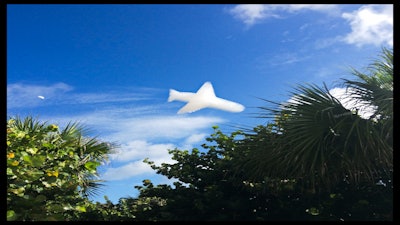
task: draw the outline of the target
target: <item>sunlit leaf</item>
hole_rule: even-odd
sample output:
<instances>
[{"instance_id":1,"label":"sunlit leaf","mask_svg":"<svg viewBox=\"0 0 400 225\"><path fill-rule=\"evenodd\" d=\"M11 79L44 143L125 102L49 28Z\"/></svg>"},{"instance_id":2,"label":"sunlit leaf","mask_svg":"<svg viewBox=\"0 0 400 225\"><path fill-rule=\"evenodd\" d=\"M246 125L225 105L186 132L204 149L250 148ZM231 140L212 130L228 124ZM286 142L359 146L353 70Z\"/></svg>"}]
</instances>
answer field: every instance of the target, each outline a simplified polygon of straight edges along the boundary
<instances>
[{"instance_id":1,"label":"sunlit leaf","mask_svg":"<svg viewBox=\"0 0 400 225\"><path fill-rule=\"evenodd\" d=\"M7 221L12 221L16 220L17 217L14 211L15 210L7 210Z\"/></svg>"},{"instance_id":2,"label":"sunlit leaf","mask_svg":"<svg viewBox=\"0 0 400 225\"><path fill-rule=\"evenodd\" d=\"M100 164L100 162L90 161L86 163L85 164L85 168L92 172L92 171L96 171L96 169Z\"/></svg>"},{"instance_id":3,"label":"sunlit leaf","mask_svg":"<svg viewBox=\"0 0 400 225\"><path fill-rule=\"evenodd\" d=\"M78 211L82 212L86 212L86 207L82 206L77 206L74 208Z\"/></svg>"}]
</instances>

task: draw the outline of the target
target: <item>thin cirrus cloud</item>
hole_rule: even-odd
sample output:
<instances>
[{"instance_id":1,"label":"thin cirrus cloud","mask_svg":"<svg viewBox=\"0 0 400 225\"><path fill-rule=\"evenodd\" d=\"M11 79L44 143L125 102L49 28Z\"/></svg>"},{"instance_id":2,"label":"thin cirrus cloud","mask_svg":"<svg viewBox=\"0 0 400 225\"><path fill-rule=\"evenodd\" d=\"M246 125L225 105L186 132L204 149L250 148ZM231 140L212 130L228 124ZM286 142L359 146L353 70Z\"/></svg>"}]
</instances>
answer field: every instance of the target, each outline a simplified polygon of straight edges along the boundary
<instances>
[{"instance_id":1,"label":"thin cirrus cloud","mask_svg":"<svg viewBox=\"0 0 400 225\"><path fill-rule=\"evenodd\" d=\"M43 85L32 85L19 83L7 84L7 109L22 107L34 107L44 103L42 101L38 101L38 96L46 96L46 98L50 98L58 94L63 94L72 90L74 88L62 82L47 86Z\"/></svg>"},{"instance_id":2,"label":"thin cirrus cloud","mask_svg":"<svg viewBox=\"0 0 400 225\"><path fill-rule=\"evenodd\" d=\"M241 21L248 26L251 26L267 18L280 18L283 16L278 12L283 11L293 13L299 11L303 11L307 10L318 11L331 14L339 10L336 5L322 4L263 4L242 4L234 7L229 10L229 13L233 15L233 16Z\"/></svg>"},{"instance_id":3,"label":"thin cirrus cloud","mask_svg":"<svg viewBox=\"0 0 400 225\"><path fill-rule=\"evenodd\" d=\"M8 111L12 114L13 108L29 109L38 112L41 120L58 124L62 127L71 122L78 122L90 131L96 131L95 135L100 140L114 143L118 146L113 153L109 155L110 161L102 169L101 178L107 180L124 180L136 176L155 173L151 167L143 162L146 157L158 165L164 162L173 162L167 150L176 148L185 149L190 149L196 144L202 141L213 125L225 122L223 118L207 116L177 116L174 109L168 104L165 98L157 96L160 92L146 88L137 88L132 94L132 89L119 89L121 93L79 93L71 86L64 83L57 83L49 86L41 85L11 84L7 86L8 97L7 102ZM48 115L45 110L40 110L43 100L37 98L38 95L46 96L46 106L57 106L57 108L71 108L72 103L81 109L74 111L61 110L58 114ZM26 104L21 104L23 99ZM97 103L108 103L101 105ZM22 99L21 102L15 99Z\"/></svg>"},{"instance_id":4,"label":"thin cirrus cloud","mask_svg":"<svg viewBox=\"0 0 400 225\"><path fill-rule=\"evenodd\" d=\"M137 116L130 117L126 115L126 118L113 119L108 122L106 120L102 120L98 118L87 122L94 126L98 127L104 125L108 126L108 131L113 134L108 135L108 139L113 140L130 140L135 139L158 140L162 138L169 140L173 140L187 138L192 134L198 134L196 131L209 128L215 124L224 122L224 120L218 117L194 116L187 117L162 115L144 116L138 118Z\"/></svg>"},{"instance_id":5,"label":"thin cirrus cloud","mask_svg":"<svg viewBox=\"0 0 400 225\"><path fill-rule=\"evenodd\" d=\"M393 5L389 4L375 5L365 5L354 11L339 13L340 11L338 5L318 4L288 4L284 5L278 4L242 4L234 7L229 10L229 13L244 23L248 28L268 18L283 18L284 12L292 13L297 12L305 12L308 10L315 11L338 17L346 20L350 27L351 31L350 33L329 38L325 40L319 40L316 44L321 48L337 42L343 42L349 44L353 44L360 48L364 45L371 44L378 46L384 44L391 46L393 46Z\"/></svg>"},{"instance_id":6,"label":"thin cirrus cloud","mask_svg":"<svg viewBox=\"0 0 400 225\"><path fill-rule=\"evenodd\" d=\"M20 108L35 107L44 105L79 104L111 103L126 102L151 99L151 93L144 93L143 90L137 89L137 93L118 93L114 92L104 93L73 93L74 88L67 84L61 82L51 85L36 85L19 83L7 84L7 109ZM46 101L38 101L38 98L43 100L46 99Z\"/></svg>"},{"instance_id":7,"label":"thin cirrus cloud","mask_svg":"<svg viewBox=\"0 0 400 225\"><path fill-rule=\"evenodd\" d=\"M287 64L291 64L303 61L309 58L310 58L310 56L302 55L292 52L283 52L285 53L276 54L273 56L268 57L268 59L265 59L266 62L268 62L269 66L281 66ZM263 58L267 58L267 57L263 57Z\"/></svg>"}]
</instances>

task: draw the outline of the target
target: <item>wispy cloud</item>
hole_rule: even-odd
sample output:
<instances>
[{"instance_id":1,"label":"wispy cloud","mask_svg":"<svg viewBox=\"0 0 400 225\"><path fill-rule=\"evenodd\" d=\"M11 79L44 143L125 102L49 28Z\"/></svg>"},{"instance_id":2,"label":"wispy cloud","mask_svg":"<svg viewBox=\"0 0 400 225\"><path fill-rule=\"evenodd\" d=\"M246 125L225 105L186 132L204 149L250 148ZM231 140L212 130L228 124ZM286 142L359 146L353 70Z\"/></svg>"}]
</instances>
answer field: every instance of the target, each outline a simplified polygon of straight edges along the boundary
<instances>
[{"instance_id":1,"label":"wispy cloud","mask_svg":"<svg viewBox=\"0 0 400 225\"><path fill-rule=\"evenodd\" d=\"M385 44L393 46L393 5L369 5L361 7L357 10L350 13L343 13L341 16L349 22L352 31L344 37L343 41L350 44L354 44L359 47L364 45L371 44L378 46Z\"/></svg>"},{"instance_id":2,"label":"wispy cloud","mask_svg":"<svg viewBox=\"0 0 400 225\"><path fill-rule=\"evenodd\" d=\"M55 84L46 86L44 85L32 85L19 83L9 84L7 86L7 108L26 107L34 107L40 104L44 102L37 98L37 96L43 96L46 98L51 98L58 95L62 95L74 89L73 87L64 83L60 82Z\"/></svg>"},{"instance_id":3,"label":"wispy cloud","mask_svg":"<svg viewBox=\"0 0 400 225\"><path fill-rule=\"evenodd\" d=\"M176 148L183 149L191 149L194 145L204 140L207 130L211 131L211 126L224 122L223 119L216 117L195 116L187 117L175 115L141 115L137 113L129 115L126 110L115 108L115 112L109 109L104 112L99 111L91 113L87 113L68 118L64 118L65 122L70 121L77 121L78 118L85 118L80 122L93 130L101 130L103 134L99 135L99 139L116 143L118 146L115 153L110 154L110 163L104 166L105 172L101 174L101 178L107 180L119 180L128 179L132 177L151 173L155 173L143 160L147 158L159 165L162 163L172 163L171 155L169 155L168 150ZM61 118L52 118L52 121L60 121ZM119 112L118 117L115 113Z\"/></svg>"},{"instance_id":4,"label":"wispy cloud","mask_svg":"<svg viewBox=\"0 0 400 225\"><path fill-rule=\"evenodd\" d=\"M143 161L146 157L158 165L162 163L173 163L167 150L176 148L183 149L190 149L196 144L203 141L208 132L212 131L212 126L226 121L222 118L209 116L177 115L175 110L167 101L167 96L159 97L160 90L141 88L112 90L108 92L94 93L90 92L84 93L79 92L71 86L63 83L59 83L47 86L18 84L9 84L7 88L8 94L7 107L24 107L30 109L41 108L34 101L45 101L37 98L37 94L46 96L47 106L63 109L70 109L73 103L80 110L62 110L57 114L48 115L44 111L40 119L52 123L57 123L62 127L71 122L77 122L92 131L97 131L92 134L97 136L100 140L116 143L118 147L114 153L110 155L110 162L102 167L101 178L107 180L122 180L142 175L156 173ZM24 99L25 104L21 101L15 99Z\"/></svg>"},{"instance_id":5,"label":"wispy cloud","mask_svg":"<svg viewBox=\"0 0 400 225\"><path fill-rule=\"evenodd\" d=\"M185 142L184 142L186 145L190 145L196 143L197 143L204 140L207 134L205 133L200 133L196 134L193 134L186 138Z\"/></svg>"},{"instance_id":6,"label":"wispy cloud","mask_svg":"<svg viewBox=\"0 0 400 225\"><path fill-rule=\"evenodd\" d=\"M111 154L111 160L118 162L125 162L140 159L144 159L148 157L153 159L156 158L165 158L164 156L166 155L167 149L172 149L176 146L173 144L169 144L165 143L161 144L155 144L148 142L145 140L134 140L122 145L120 151L116 154Z\"/></svg>"},{"instance_id":7,"label":"wispy cloud","mask_svg":"<svg viewBox=\"0 0 400 225\"><path fill-rule=\"evenodd\" d=\"M270 66L280 66L288 64L291 64L306 60L307 59L311 57L309 56L302 55L304 56L302 56L297 53L291 52L284 52L286 53L282 53L274 55L273 57L268 59L268 64L269 62Z\"/></svg>"},{"instance_id":8,"label":"wispy cloud","mask_svg":"<svg viewBox=\"0 0 400 225\"><path fill-rule=\"evenodd\" d=\"M102 177L107 180L127 179L133 176L146 174L151 171L150 167L142 162L147 157L157 165L164 163L172 163L171 155L169 155L168 150L176 148L183 149L190 149L194 146L192 145L204 140L205 135L204 131L219 122L223 119L210 117L199 117L161 116L155 116L147 118L127 118L123 120L116 120L112 123L107 123L112 126L108 136L106 134L106 140L114 140L121 144L116 153L109 156L113 165L123 165L115 167L108 167ZM126 170L136 165L141 165L132 170ZM112 176L113 173L118 173L118 176ZM105 126L108 124L103 124Z\"/></svg>"},{"instance_id":9,"label":"wispy cloud","mask_svg":"<svg viewBox=\"0 0 400 225\"><path fill-rule=\"evenodd\" d=\"M109 168L103 173L101 178L108 181L118 180L122 180L130 178L134 176L143 175L147 173L151 173L153 172L152 168L141 161L135 161L126 164L120 167L114 168Z\"/></svg>"},{"instance_id":10,"label":"wispy cloud","mask_svg":"<svg viewBox=\"0 0 400 225\"><path fill-rule=\"evenodd\" d=\"M267 71L271 69L272 67L275 68L282 68L282 66L285 66L296 65L296 63L301 63L308 60L308 59L312 58L312 54L306 53L294 52L290 52L282 50L281 52L273 53L267 53L262 55L258 57L254 60L255 66L255 67L261 71Z\"/></svg>"},{"instance_id":11,"label":"wispy cloud","mask_svg":"<svg viewBox=\"0 0 400 225\"><path fill-rule=\"evenodd\" d=\"M241 4L230 9L229 12L235 18L243 22L248 28L268 18L285 18L288 13L300 13L308 11L314 11L323 13L326 15L332 16L344 19L348 22L351 29L350 33L327 38L322 40L317 40L316 44L316 48L324 48L338 42L343 42L349 44L353 44L359 47L369 44L372 44L378 46L385 44L393 47L393 5L388 4L376 5L365 5L352 12L341 12L339 5L317 4Z\"/></svg>"},{"instance_id":12,"label":"wispy cloud","mask_svg":"<svg viewBox=\"0 0 400 225\"><path fill-rule=\"evenodd\" d=\"M327 13L332 14L337 13L339 9L337 5L327 4L289 4L287 5L279 5L278 8L291 12L295 12L303 10L309 10Z\"/></svg>"},{"instance_id":13,"label":"wispy cloud","mask_svg":"<svg viewBox=\"0 0 400 225\"><path fill-rule=\"evenodd\" d=\"M119 140L123 141L135 139L158 140L161 138L166 139L179 139L188 137L193 134L198 130L209 128L217 123L225 122L223 119L216 117L192 116L162 115L150 115L152 116L144 115L140 116L136 115L129 116L128 114L122 114L116 117L103 115L100 111L91 115L85 114L85 123L92 127L99 128L104 126L109 134L107 138L114 141Z\"/></svg>"},{"instance_id":14,"label":"wispy cloud","mask_svg":"<svg viewBox=\"0 0 400 225\"><path fill-rule=\"evenodd\" d=\"M194 117L168 116L150 116L152 117L135 118L129 117L120 120L116 119L112 122L107 123L107 121L99 119L96 126L109 126L108 131L109 135L105 135L106 140L113 140L120 144L116 154L110 155L111 165L121 165L123 166L108 167L106 171L102 176L106 179L110 180L121 179L127 179L133 176L146 174L151 170L150 167L142 162L146 157L153 161L158 165L162 163L172 163L173 161L168 153L168 149L172 149L176 148L183 149L191 149L193 145L203 140L206 135L205 130L209 129L217 123L223 122L225 120L215 117L204 117L200 116ZM141 165L134 170L130 170L130 172L124 172L128 166ZM114 176L110 176L110 172L119 172L125 175Z\"/></svg>"},{"instance_id":15,"label":"wispy cloud","mask_svg":"<svg viewBox=\"0 0 400 225\"><path fill-rule=\"evenodd\" d=\"M276 15L271 14L267 14L267 9L266 5L256 4L244 4L242 5L238 5L234 7L230 10L230 13L236 18L240 20L247 25L250 26L262 20L267 17L272 17Z\"/></svg>"},{"instance_id":16,"label":"wispy cloud","mask_svg":"<svg viewBox=\"0 0 400 225\"><path fill-rule=\"evenodd\" d=\"M107 103L130 102L130 101L147 100L151 98L151 92L144 93L143 90L137 89L135 93L122 93L113 91L105 93L75 93L73 87L67 84L61 82L50 85L35 85L19 83L7 84L7 109L35 107L46 105L76 104L86 104ZM43 96L46 101L39 101L42 99L38 99L38 96Z\"/></svg>"},{"instance_id":17,"label":"wispy cloud","mask_svg":"<svg viewBox=\"0 0 400 225\"><path fill-rule=\"evenodd\" d=\"M248 26L251 26L262 21L267 18L282 18L282 12L286 12L293 13L300 11L305 11L309 10L327 13L331 14L338 11L337 5L321 4L242 4L234 7L229 10L230 14L231 14L237 19L238 19Z\"/></svg>"}]
</instances>

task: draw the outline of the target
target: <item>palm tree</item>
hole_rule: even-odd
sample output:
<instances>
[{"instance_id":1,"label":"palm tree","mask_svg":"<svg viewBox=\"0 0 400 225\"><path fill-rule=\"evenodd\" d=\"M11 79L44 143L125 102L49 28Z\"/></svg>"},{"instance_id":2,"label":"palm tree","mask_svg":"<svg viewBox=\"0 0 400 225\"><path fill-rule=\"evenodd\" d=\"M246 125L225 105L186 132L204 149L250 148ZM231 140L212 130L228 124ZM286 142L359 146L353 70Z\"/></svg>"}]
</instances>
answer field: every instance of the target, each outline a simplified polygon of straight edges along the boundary
<instances>
[{"instance_id":1,"label":"palm tree","mask_svg":"<svg viewBox=\"0 0 400 225\"><path fill-rule=\"evenodd\" d=\"M97 166L108 160L108 154L111 153L115 145L108 142L101 141L95 137L92 138L85 135L90 131L77 123L69 123L61 131L55 124L49 125L45 122L39 122L38 120L31 117L27 117L24 119L17 117L13 119L13 127L17 130L22 131L27 134L36 139L36 143L29 143L42 151L47 151L48 155L52 153L52 151L65 152L70 154L70 158L67 163L74 164L69 166L73 173L77 175L78 180L70 181L78 188L81 195L85 197L96 195L102 186L103 180L98 179ZM47 143L51 143L51 150L47 149L44 146L45 141ZM43 167L52 167L54 162L47 161L48 165L43 165Z\"/></svg>"},{"instance_id":2,"label":"palm tree","mask_svg":"<svg viewBox=\"0 0 400 225\"><path fill-rule=\"evenodd\" d=\"M382 135L386 137L384 141L386 142L390 142L390 145L393 145L393 72L393 50L389 50L384 47L380 56L381 60L375 60L368 68L371 74L369 76L353 69L353 74L360 80L352 80L344 79L344 83L347 88L349 95L352 96L357 101L365 103L370 103L370 105L374 106L375 110L369 119L373 119L379 123L381 127Z\"/></svg>"},{"instance_id":3,"label":"palm tree","mask_svg":"<svg viewBox=\"0 0 400 225\"><path fill-rule=\"evenodd\" d=\"M353 109L346 108L344 103L330 93L325 84L322 88L312 84L299 85L290 93L294 95L290 101L282 103L265 100L274 105L271 107L258 107L263 111L260 117L275 119L271 126L274 134L269 133L267 137L258 136L259 145L251 151L244 166L256 177L292 178L302 182L313 190L328 188L344 179L355 184L362 182L374 182L383 176L390 176L393 169L393 54L391 50L383 49L383 56L368 67L371 74L364 74L356 70L352 71L357 80L344 80L344 85L347 90L348 98L361 104L355 104ZM375 110L369 118L363 118L359 113L361 106L365 107L365 103Z\"/></svg>"},{"instance_id":4,"label":"palm tree","mask_svg":"<svg viewBox=\"0 0 400 225\"><path fill-rule=\"evenodd\" d=\"M61 140L63 140L63 146L66 147L68 146L73 147L79 156L79 160L78 164L81 169L78 174L79 182L79 190L81 194L85 197L93 196L98 194L98 192L103 185L104 184L100 183L105 181L98 179L97 169L96 171L97 166L104 162L108 161L108 155L112 150L115 146L109 142L105 142L101 141L95 137L89 137L84 134L89 133L87 129L77 123L68 123L67 125L60 133Z\"/></svg>"}]
</instances>

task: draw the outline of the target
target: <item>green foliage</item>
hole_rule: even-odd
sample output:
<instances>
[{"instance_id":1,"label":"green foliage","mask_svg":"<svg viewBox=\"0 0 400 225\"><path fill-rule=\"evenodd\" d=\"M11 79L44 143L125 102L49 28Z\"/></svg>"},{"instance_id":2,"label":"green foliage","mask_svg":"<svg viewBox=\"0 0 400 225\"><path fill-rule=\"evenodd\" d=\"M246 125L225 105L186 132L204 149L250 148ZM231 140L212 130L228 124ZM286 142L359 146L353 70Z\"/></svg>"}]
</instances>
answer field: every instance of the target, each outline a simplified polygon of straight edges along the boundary
<instances>
[{"instance_id":1,"label":"green foliage","mask_svg":"<svg viewBox=\"0 0 400 225\"><path fill-rule=\"evenodd\" d=\"M275 119L270 125L273 128L269 134L255 132L254 137L264 141L255 148L249 144L252 153L248 154L243 166L255 177L277 177L294 179L304 181L304 185L317 191L333 187L344 179L355 184L367 181L373 183L382 177L389 179L393 166L393 54L390 50L384 50L384 55L381 60L374 62L370 68L371 74L367 75L355 71L356 81L345 80L344 85L348 92L348 98L376 109L374 115L367 119L360 117L357 113L361 106L354 105L354 110L346 109L339 100L332 96L326 86L321 88L315 85L300 85L291 92L293 96L291 101L283 103L267 102L272 103L274 107L260 107L263 111L262 117Z\"/></svg>"},{"instance_id":2,"label":"green foliage","mask_svg":"<svg viewBox=\"0 0 400 225\"><path fill-rule=\"evenodd\" d=\"M97 167L110 149L109 144L93 139L83 137L81 128L75 124L70 124L61 131L57 125L42 123L30 117L23 119L17 118L10 118L7 122L7 220L35 221L52 220L71 220L86 212L86 208L91 204L86 197L92 188L96 188L97 180L92 179L97 176Z\"/></svg>"},{"instance_id":3,"label":"green foliage","mask_svg":"<svg viewBox=\"0 0 400 225\"><path fill-rule=\"evenodd\" d=\"M138 210L134 203L130 207L131 211L135 211L136 220L167 221L187 220L216 221L239 220L243 221L258 220L333 220L361 220L365 221L374 220L391 220L392 216L393 187L391 182L392 176L388 179L384 180L385 186L373 184L366 182L355 185L346 180L337 183L328 190L316 192L311 189L304 189L303 183L295 179L271 178L266 177L257 179L249 177L246 171L238 172L235 165L243 160L238 156L248 154L248 147L250 140L254 142L252 146L259 145L265 141L265 136L245 135L243 139L236 139L235 134L244 134L240 131L228 136L222 133L218 128L214 128L216 132L206 139L214 144L202 145L206 152L200 152L197 148L191 151L174 149L169 151L176 163L157 166L149 160L145 160L158 173L177 180L173 186L163 184L155 186L150 180L144 180L142 186L135 186L140 192L138 199L129 199L133 202L141 202L153 198L153 206ZM274 134L272 126L266 127L259 126L253 130L262 134Z\"/></svg>"}]
</instances>

